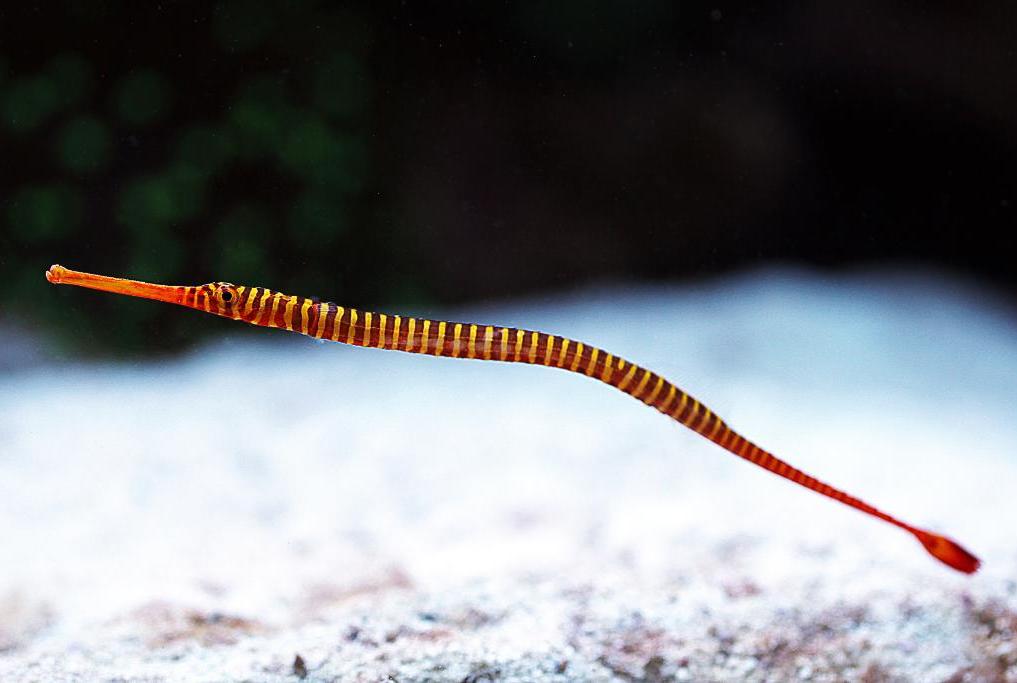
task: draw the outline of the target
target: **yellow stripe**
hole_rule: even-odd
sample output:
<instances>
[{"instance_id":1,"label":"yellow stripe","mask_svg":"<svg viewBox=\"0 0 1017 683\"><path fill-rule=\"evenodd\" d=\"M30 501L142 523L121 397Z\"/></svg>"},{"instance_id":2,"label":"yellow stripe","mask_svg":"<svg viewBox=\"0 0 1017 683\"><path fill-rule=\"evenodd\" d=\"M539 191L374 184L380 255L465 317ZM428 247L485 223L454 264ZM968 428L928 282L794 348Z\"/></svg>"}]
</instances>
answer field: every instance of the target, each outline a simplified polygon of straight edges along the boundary
<instances>
[{"instance_id":1,"label":"yellow stripe","mask_svg":"<svg viewBox=\"0 0 1017 683\"><path fill-rule=\"evenodd\" d=\"M358 318L358 314L357 310L351 308L349 312L350 314L350 321L348 329L347 344L351 344L354 342L355 326Z\"/></svg>"},{"instance_id":2,"label":"yellow stripe","mask_svg":"<svg viewBox=\"0 0 1017 683\"><path fill-rule=\"evenodd\" d=\"M296 296L290 295L285 304L283 314L283 321L286 329L292 331L293 327L293 323L292 319L293 311L296 301Z\"/></svg>"},{"instance_id":3,"label":"yellow stripe","mask_svg":"<svg viewBox=\"0 0 1017 683\"><path fill-rule=\"evenodd\" d=\"M558 353L559 357L556 366L562 368L566 359L567 352L570 342L570 340L566 338L563 338L561 347Z\"/></svg>"},{"instance_id":4,"label":"yellow stripe","mask_svg":"<svg viewBox=\"0 0 1017 683\"><path fill-rule=\"evenodd\" d=\"M252 288L251 292L246 302L243 314L245 317L250 315L253 309L253 305L255 301L256 297L257 288Z\"/></svg>"},{"instance_id":5,"label":"yellow stripe","mask_svg":"<svg viewBox=\"0 0 1017 683\"><path fill-rule=\"evenodd\" d=\"M455 323L454 328L452 350L452 357L460 357L460 340L462 329L462 323Z\"/></svg>"},{"instance_id":6,"label":"yellow stripe","mask_svg":"<svg viewBox=\"0 0 1017 683\"><path fill-rule=\"evenodd\" d=\"M287 330L293 331L293 310L297 300L297 296L290 296L288 301L284 310L284 320Z\"/></svg>"},{"instance_id":7,"label":"yellow stripe","mask_svg":"<svg viewBox=\"0 0 1017 683\"><path fill-rule=\"evenodd\" d=\"M569 369L574 372L576 371L580 362L581 362L584 349L583 343L577 342L576 350L574 358L572 363Z\"/></svg>"},{"instance_id":8,"label":"yellow stripe","mask_svg":"<svg viewBox=\"0 0 1017 683\"><path fill-rule=\"evenodd\" d=\"M272 299L272 290L265 290L261 297L261 302L258 308L258 318L264 321L264 315L268 308L268 299Z\"/></svg>"},{"instance_id":9,"label":"yellow stripe","mask_svg":"<svg viewBox=\"0 0 1017 683\"><path fill-rule=\"evenodd\" d=\"M693 405L688 417L684 422L689 428L694 428L695 422L695 418L698 417L698 413L700 405L697 399L693 399Z\"/></svg>"},{"instance_id":10,"label":"yellow stripe","mask_svg":"<svg viewBox=\"0 0 1017 683\"><path fill-rule=\"evenodd\" d=\"M515 347L514 354L514 360L519 360L524 340L525 334L523 330L517 330Z\"/></svg>"},{"instance_id":11,"label":"yellow stripe","mask_svg":"<svg viewBox=\"0 0 1017 683\"><path fill-rule=\"evenodd\" d=\"M599 353L599 349L593 347L591 354L589 361L588 361L585 373L588 376L592 376L595 368L597 358Z\"/></svg>"},{"instance_id":12,"label":"yellow stripe","mask_svg":"<svg viewBox=\"0 0 1017 683\"><path fill-rule=\"evenodd\" d=\"M675 410L670 413L670 414L677 419L679 415L683 412L684 408L687 404L689 397L688 393L682 392L682 396L678 406Z\"/></svg>"},{"instance_id":13,"label":"yellow stripe","mask_svg":"<svg viewBox=\"0 0 1017 683\"><path fill-rule=\"evenodd\" d=\"M364 325L365 331L361 346L365 347L370 346L372 318L372 312L365 312L364 317L365 320Z\"/></svg>"},{"instance_id":14,"label":"yellow stripe","mask_svg":"<svg viewBox=\"0 0 1017 683\"><path fill-rule=\"evenodd\" d=\"M243 295L247 288L246 286L238 286L236 289L238 301L242 299ZM233 318L239 320L242 316L241 310L239 306L233 306Z\"/></svg>"},{"instance_id":15,"label":"yellow stripe","mask_svg":"<svg viewBox=\"0 0 1017 683\"><path fill-rule=\"evenodd\" d=\"M398 347L400 330L401 324L401 320L400 316L396 315L394 317L394 324L390 348L395 349Z\"/></svg>"},{"instance_id":16,"label":"yellow stripe","mask_svg":"<svg viewBox=\"0 0 1017 683\"><path fill-rule=\"evenodd\" d=\"M717 442L722 448L730 449L728 442L731 436L731 431L727 429L724 429L722 434Z\"/></svg>"},{"instance_id":17,"label":"yellow stripe","mask_svg":"<svg viewBox=\"0 0 1017 683\"><path fill-rule=\"evenodd\" d=\"M655 400L659 394L663 386L664 382L662 377L658 376L658 380L653 390L650 395L646 398L645 402L652 404Z\"/></svg>"},{"instance_id":18,"label":"yellow stripe","mask_svg":"<svg viewBox=\"0 0 1017 683\"><path fill-rule=\"evenodd\" d=\"M601 380L607 382L610 380L613 370L612 366L613 356L609 352L606 356L605 361L604 369L601 375Z\"/></svg>"},{"instance_id":19,"label":"yellow stripe","mask_svg":"<svg viewBox=\"0 0 1017 683\"><path fill-rule=\"evenodd\" d=\"M500 348L500 359L505 361L507 354L507 348L509 331L508 328L502 328L502 332Z\"/></svg>"},{"instance_id":20,"label":"yellow stripe","mask_svg":"<svg viewBox=\"0 0 1017 683\"><path fill-rule=\"evenodd\" d=\"M491 360L491 349L493 341L494 330L492 326L486 326L485 331L483 353L484 359Z\"/></svg>"},{"instance_id":21,"label":"yellow stripe","mask_svg":"<svg viewBox=\"0 0 1017 683\"><path fill-rule=\"evenodd\" d=\"M660 410L666 413L670 405L673 401L677 393L677 388L674 384L670 384L667 396L664 403L661 405Z\"/></svg>"},{"instance_id":22,"label":"yellow stripe","mask_svg":"<svg viewBox=\"0 0 1017 683\"><path fill-rule=\"evenodd\" d=\"M377 346L377 348L384 348L384 337L385 333L387 316L379 313L379 336Z\"/></svg>"},{"instance_id":23,"label":"yellow stripe","mask_svg":"<svg viewBox=\"0 0 1017 683\"><path fill-rule=\"evenodd\" d=\"M442 321L438 323L438 333L436 343L435 356L441 356L444 350L444 345L446 334L446 322Z\"/></svg>"},{"instance_id":24,"label":"yellow stripe","mask_svg":"<svg viewBox=\"0 0 1017 683\"><path fill-rule=\"evenodd\" d=\"M265 289L262 294L259 305L259 311L254 321L256 324L260 323L264 316L267 309L267 301L271 294L270 290Z\"/></svg>"},{"instance_id":25,"label":"yellow stripe","mask_svg":"<svg viewBox=\"0 0 1017 683\"><path fill-rule=\"evenodd\" d=\"M204 299L204 310L207 312L211 312L211 293L209 292L203 291Z\"/></svg>"},{"instance_id":26,"label":"yellow stripe","mask_svg":"<svg viewBox=\"0 0 1017 683\"><path fill-rule=\"evenodd\" d=\"M322 338L324 330L324 326L327 319L327 316L330 310L330 304L321 301L318 305L318 309L317 328L314 336L318 339Z\"/></svg>"},{"instance_id":27,"label":"yellow stripe","mask_svg":"<svg viewBox=\"0 0 1017 683\"><path fill-rule=\"evenodd\" d=\"M644 370L644 374L636 388L632 393L633 396L638 397L642 392L645 388L652 374L649 370Z\"/></svg>"},{"instance_id":28,"label":"yellow stripe","mask_svg":"<svg viewBox=\"0 0 1017 683\"><path fill-rule=\"evenodd\" d=\"M620 371L624 370L625 364L626 366L626 362L623 358L618 360L617 369Z\"/></svg>"},{"instance_id":29,"label":"yellow stripe","mask_svg":"<svg viewBox=\"0 0 1017 683\"><path fill-rule=\"evenodd\" d=\"M703 428L703 426L707 424L712 414L709 408L702 406L705 412L702 418L697 426L699 428Z\"/></svg>"},{"instance_id":30,"label":"yellow stripe","mask_svg":"<svg viewBox=\"0 0 1017 683\"><path fill-rule=\"evenodd\" d=\"M428 319L424 319L422 325L422 336L420 346L420 351L423 353L428 353L428 338L430 326L431 321Z\"/></svg>"},{"instance_id":31,"label":"yellow stripe","mask_svg":"<svg viewBox=\"0 0 1017 683\"><path fill-rule=\"evenodd\" d=\"M345 314L345 308L338 306L333 325L333 332L331 337L332 341L339 342L340 325Z\"/></svg>"},{"instance_id":32,"label":"yellow stripe","mask_svg":"<svg viewBox=\"0 0 1017 683\"><path fill-rule=\"evenodd\" d=\"M711 440L715 437L717 433L721 428L723 426L721 420L720 422L719 418L715 420L715 426L711 431L707 438L711 439Z\"/></svg>"},{"instance_id":33,"label":"yellow stripe","mask_svg":"<svg viewBox=\"0 0 1017 683\"><path fill-rule=\"evenodd\" d=\"M313 302L309 299L305 298L301 308L301 334L308 335L308 326L309 320L308 315L309 309Z\"/></svg>"},{"instance_id":34,"label":"yellow stripe","mask_svg":"<svg viewBox=\"0 0 1017 683\"><path fill-rule=\"evenodd\" d=\"M633 378L639 366L632 364L629 371L623 379L618 388L624 391Z\"/></svg>"},{"instance_id":35,"label":"yellow stripe","mask_svg":"<svg viewBox=\"0 0 1017 683\"><path fill-rule=\"evenodd\" d=\"M272 306L270 312L269 318L268 325L272 327L277 327L276 320L276 314L279 303L283 295L277 293L272 296Z\"/></svg>"},{"instance_id":36,"label":"yellow stripe","mask_svg":"<svg viewBox=\"0 0 1017 683\"><path fill-rule=\"evenodd\" d=\"M407 351L412 351L414 344L414 335L415 331L416 319L411 317L408 322L408 336L406 348Z\"/></svg>"},{"instance_id":37,"label":"yellow stripe","mask_svg":"<svg viewBox=\"0 0 1017 683\"><path fill-rule=\"evenodd\" d=\"M478 325L472 324L470 326L470 333L468 345L468 353L470 358L476 358L476 346L475 348Z\"/></svg>"},{"instance_id":38,"label":"yellow stripe","mask_svg":"<svg viewBox=\"0 0 1017 683\"><path fill-rule=\"evenodd\" d=\"M539 337L538 333L534 331L531 335L531 341L529 353L529 362L534 364L538 343Z\"/></svg>"},{"instance_id":39,"label":"yellow stripe","mask_svg":"<svg viewBox=\"0 0 1017 683\"><path fill-rule=\"evenodd\" d=\"M549 366L551 362L551 358L553 353L555 336L553 335L547 335L547 347L545 351L544 361L543 362L545 366Z\"/></svg>"}]
</instances>

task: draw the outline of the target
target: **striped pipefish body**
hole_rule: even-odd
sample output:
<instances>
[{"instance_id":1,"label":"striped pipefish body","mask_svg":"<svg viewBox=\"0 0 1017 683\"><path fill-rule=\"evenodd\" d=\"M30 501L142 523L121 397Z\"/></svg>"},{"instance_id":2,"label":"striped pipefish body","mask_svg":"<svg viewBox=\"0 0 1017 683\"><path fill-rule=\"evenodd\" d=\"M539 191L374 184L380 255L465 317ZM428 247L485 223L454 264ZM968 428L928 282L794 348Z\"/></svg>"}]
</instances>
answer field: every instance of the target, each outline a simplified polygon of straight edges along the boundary
<instances>
[{"instance_id":1,"label":"striped pipefish body","mask_svg":"<svg viewBox=\"0 0 1017 683\"><path fill-rule=\"evenodd\" d=\"M353 345L447 357L534 364L558 368L595 378L616 388L668 416L731 453L792 482L900 528L915 536L931 555L960 572L971 573L978 569L980 560L950 539L906 523L797 469L738 434L705 405L658 374L584 342L536 331L497 326L433 320L357 310L305 297L287 295L267 289L219 282L196 286L169 286L79 272L55 264L45 274L53 284L67 284L176 304L260 326L280 328L320 339Z\"/></svg>"}]
</instances>

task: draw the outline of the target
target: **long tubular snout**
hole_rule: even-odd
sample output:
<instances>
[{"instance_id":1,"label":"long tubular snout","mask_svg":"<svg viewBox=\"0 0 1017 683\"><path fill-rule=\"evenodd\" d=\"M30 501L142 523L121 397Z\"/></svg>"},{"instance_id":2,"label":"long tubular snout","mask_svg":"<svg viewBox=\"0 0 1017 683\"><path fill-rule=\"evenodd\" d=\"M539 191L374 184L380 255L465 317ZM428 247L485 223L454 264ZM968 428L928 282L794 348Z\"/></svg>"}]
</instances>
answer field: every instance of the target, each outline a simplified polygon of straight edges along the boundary
<instances>
[{"instance_id":1,"label":"long tubular snout","mask_svg":"<svg viewBox=\"0 0 1017 683\"><path fill-rule=\"evenodd\" d=\"M71 270L59 265L53 265L46 271L46 278L51 283L73 285L102 291L178 304L182 304L185 287L161 285L132 280L99 275Z\"/></svg>"}]
</instances>

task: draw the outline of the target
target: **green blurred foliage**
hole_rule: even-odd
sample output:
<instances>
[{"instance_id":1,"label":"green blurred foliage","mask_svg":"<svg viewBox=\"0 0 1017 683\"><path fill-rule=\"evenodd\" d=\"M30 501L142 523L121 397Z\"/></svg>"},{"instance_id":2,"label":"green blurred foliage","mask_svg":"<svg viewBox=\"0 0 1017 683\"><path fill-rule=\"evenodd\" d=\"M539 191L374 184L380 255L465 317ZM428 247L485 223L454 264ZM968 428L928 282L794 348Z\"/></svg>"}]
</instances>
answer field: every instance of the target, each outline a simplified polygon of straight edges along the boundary
<instances>
[{"instance_id":1,"label":"green blurred foliage","mask_svg":"<svg viewBox=\"0 0 1017 683\"><path fill-rule=\"evenodd\" d=\"M131 278L172 284L180 277L186 256L185 245L169 230L150 229L138 233L131 243L130 257L131 263Z\"/></svg>"},{"instance_id":2,"label":"green blurred foliage","mask_svg":"<svg viewBox=\"0 0 1017 683\"><path fill-rule=\"evenodd\" d=\"M216 324L165 306L47 285L42 274L53 261L83 270L170 284L193 284L224 280L334 298L344 295L337 285L346 281L341 255L372 241L371 233L354 229L365 212L370 164L367 134L373 82L363 57L365 24L348 11L310 4L229 0L208 7L204 18L187 22L185 34L174 37L174 45L202 45L200 69L177 62L183 48L146 50L142 36L123 36L134 47L117 46L117 54L140 57L112 64L103 42L84 37L76 51L0 59L0 135L5 135L4 210L0 217L0 248L4 253L4 286L0 293L5 312L37 320L68 341L107 353L117 349L143 353L198 342L201 335L223 330ZM82 31L99 31L108 36L106 11L74 10ZM383 288L374 283L375 296L386 296Z\"/></svg>"},{"instance_id":3,"label":"green blurred foliage","mask_svg":"<svg viewBox=\"0 0 1017 683\"><path fill-rule=\"evenodd\" d=\"M82 199L77 188L65 185L48 185L44 186L29 186L21 189L11 199L8 206L8 223L11 234L25 243L30 244L50 243L66 237L76 229L81 217Z\"/></svg>"},{"instance_id":4,"label":"green blurred foliage","mask_svg":"<svg viewBox=\"0 0 1017 683\"><path fill-rule=\"evenodd\" d=\"M57 90L59 101L62 107L69 107L77 105L87 97L92 88L92 66L78 54L63 54L54 58L48 66L46 71Z\"/></svg>"},{"instance_id":5,"label":"green blurred foliage","mask_svg":"<svg viewBox=\"0 0 1017 683\"><path fill-rule=\"evenodd\" d=\"M14 132L27 132L42 124L59 109L61 98L55 82L46 76L39 76L15 78L7 87L4 94L3 109L4 122Z\"/></svg>"},{"instance_id":6,"label":"green blurred foliage","mask_svg":"<svg viewBox=\"0 0 1017 683\"><path fill-rule=\"evenodd\" d=\"M260 76L254 78L241 87L229 111L229 122L238 142L238 150L242 157L249 159L270 154L280 147L294 113L295 106L288 97L287 90L280 78L268 76Z\"/></svg>"},{"instance_id":7,"label":"green blurred foliage","mask_svg":"<svg viewBox=\"0 0 1017 683\"><path fill-rule=\"evenodd\" d=\"M186 200L168 173L155 176L149 176L130 181L119 197L117 216L118 221L129 228L135 235L143 235L148 232L160 231L183 219L185 213L181 208L181 203Z\"/></svg>"},{"instance_id":8,"label":"green blurred foliage","mask_svg":"<svg viewBox=\"0 0 1017 683\"><path fill-rule=\"evenodd\" d=\"M340 196L326 188L313 188L306 191L295 201L290 210L288 226L295 242L307 250L333 248L349 227L346 204Z\"/></svg>"},{"instance_id":9,"label":"green blurred foliage","mask_svg":"<svg viewBox=\"0 0 1017 683\"><path fill-rule=\"evenodd\" d=\"M258 280L274 274L271 262L271 245L272 223L269 210L257 203L253 202L232 207L215 229L213 257L209 266L214 272L220 273L223 280L256 284Z\"/></svg>"},{"instance_id":10,"label":"green blurred foliage","mask_svg":"<svg viewBox=\"0 0 1017 683\"><path fill-rule=\"evenodd\" d=\"M21 133L30 131L45 123L59 111L75 105L85 98L91 87L91 68L81 57L71 54L65 54L54 57L40 73L13 78L6 88L2 98L2 114L5 124L13 131ZM4 81L2 72L11 70L8 65L0 62L0 82Z\"/></svg>"},{"instance_id":11,"label":"green blurred foliage","mask_svg":"<svg viewBox=\"0 0 1017 683\"><path fill-rule=\"evenodd\" d=\"M61 129L57 139L57 152L64 167L73 172L82 174L93 172L102 168L108 163L111 144L111 137L108 127L99 119L89 116L82 116L68 121Z\"/></svg>"},{"instance_id":12,"label":"green blurred foliage","mask_svg":"<svg viewBox=\"0 0 1017 683\"><path fill-rule=\"evenodd\" d=\"M197 124L187 128L179 135L174 155L178 161L206 174L214 174L224 169L237 153L233 132L229 128L207 124Z\"/></svg>"},{"instance_id":13,"label":"green blurred foliage","mask_svg":"<svg viewBox=\"0 0 1017 683\"><path fill-rule=\"evenodd\" d=\"M120 118L127 123L134 126L145 126L169 115L170 86L162 75L153 70L145 69L130 74L122 79L116 90L114 106Z\"/></svg>"}]
</instances>

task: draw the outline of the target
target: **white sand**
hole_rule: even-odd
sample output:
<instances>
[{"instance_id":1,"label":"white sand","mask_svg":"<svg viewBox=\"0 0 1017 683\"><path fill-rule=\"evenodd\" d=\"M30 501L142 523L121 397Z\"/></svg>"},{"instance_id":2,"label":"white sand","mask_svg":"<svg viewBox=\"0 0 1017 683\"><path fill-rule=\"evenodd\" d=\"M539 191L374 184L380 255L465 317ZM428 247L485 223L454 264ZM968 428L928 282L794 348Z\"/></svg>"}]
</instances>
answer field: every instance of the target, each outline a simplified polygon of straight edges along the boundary
<instances>
[{"instance_id":1,"label":"white sand","mask_svg":"<svg viewBox=\"0 0 1017 683\"><path fill-rule=\"evenodd\" d=\"M815 475L913 523L944 531L981 556L984 569L970 578L935 563L910 536L753 467L607 386L561 371L348 348L209 320L235 335L176 361L34 368L0 374L0 681L295 681L302 669L315 681L816 680L1017 680L1017 317L982 292L926 273L822 280L803 273L769 271L693 288L609 289L516 306L432 313L456 319L533 328L583 339L657 370L698 397L749 438Z\"/></svg>"}]
</instances>

